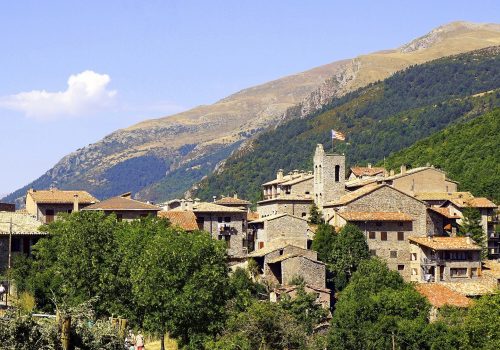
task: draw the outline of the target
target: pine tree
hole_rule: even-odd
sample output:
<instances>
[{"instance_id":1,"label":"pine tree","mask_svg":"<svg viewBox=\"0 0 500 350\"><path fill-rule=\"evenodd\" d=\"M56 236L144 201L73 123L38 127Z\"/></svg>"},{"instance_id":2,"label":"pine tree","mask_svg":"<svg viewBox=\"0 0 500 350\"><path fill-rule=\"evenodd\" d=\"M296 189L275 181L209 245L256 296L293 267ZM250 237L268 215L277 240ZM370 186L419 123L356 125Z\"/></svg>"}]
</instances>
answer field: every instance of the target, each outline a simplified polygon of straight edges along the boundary
<instances>
[{"instance_id":1,"label":"pine tree","mask_svg":"<svg viewBox=\"0 0 500 350\"><path fill-rule=\"evenodd\" d=\"M482 228L481 223L481 214L477 208L468 207L463 210L463 216L462 223L459 229L459 235L464 236L468 235L479 245L483 248L483 256L487 253L484 249L485 245L485 235Z\"/></svg>"},{"instance_id":2,"label":"pine tree","mask_svg":"<svg viewBox=\"0 0 500 350\"><path fill-rule=\"evenodd\" d=\"M319 224L317 225L324 223L323 215L322 214L315 203L313 203L310 209L310 213L309 222L313 224Z\"/></svg>"}]
</instances>

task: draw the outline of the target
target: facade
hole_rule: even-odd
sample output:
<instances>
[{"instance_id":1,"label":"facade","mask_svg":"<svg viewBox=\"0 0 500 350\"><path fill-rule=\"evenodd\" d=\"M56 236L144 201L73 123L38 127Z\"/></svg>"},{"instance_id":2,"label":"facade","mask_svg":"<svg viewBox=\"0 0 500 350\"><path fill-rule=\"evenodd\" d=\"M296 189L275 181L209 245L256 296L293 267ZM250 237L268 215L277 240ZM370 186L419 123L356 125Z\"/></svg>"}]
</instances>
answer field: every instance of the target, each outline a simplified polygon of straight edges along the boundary
<instances>
[{"instance_id":1,"label":"facade","mask_svg":"<svg viewBox=\"0 0 500 350\"><path fill-rule=\"evenodd\" d=\"M422 283L443 282L463 282L469 280L477 280L481 275L481 247L475 244L473 240L469 237L431 237L410 237L410 248L411 260L410 264L411 272L411 281Z\"/></svg>"},{"instance_id":2,"label":"facade","mask_svg":"<svg viewBox=\"0 0 500 350\"><path fill-rule=\"evenodd\" d=\"M85 211L102 211L106 214L115 214L118 220L134 220L147 217L151 215L156 217L158 212L161 210L159 207L146 203L135 200L131 198L131 193L126 193L120 196L110 198L98 203L88 206L83 209Z\"/></svg>"},{"instance_id":3,"label":"facade","mask_svg":"<svg viewBox=\"0 0 500 350\"><path fill-rule=\"evenodd\" d=\"M43 223L50 223L61 213L69 213L78 211L92 204L100 202L86 191L64 191L53 188L49 190L37 190L31 189L27 192L26 201L26 210L28 214L34 217L39 221Z\"/></svg>"},{"instance_id":4,"label":"facade","mask_svg":"<svg viewBox=\"0 0 500 350\"><path fill-rule=\"evenodd\" d=\"M266 248L278 248L289 244L306 249L308 245L308 232L310 231L308 223L306 219L288 214L287 213L268 216L248 223L249 228L248 233L249 241L253 242L251 251Z\"/></svg>"},{"instance_id":5,"label":"facade","mask_svg":"<svg viewBox=\"0 0 500 350\"><path fill-rule=\"evenodd\" d=\"M443 235L443 218L438 214L428 210L428 205L403 192L385 184L373 184L361 188L356 191L346 194L336 201L325 204L323 213L328 223L336 227L341 227L348 222L355 224L364 232L370 250L372 254L380 257L387 262L389 268L398 271L406 280L410 280L410 247L409 238L426 235Z\"/></svg>"},{"instance_id":6,"label":"facade","mask_svg":"<svg viewBox=\"0 0 500 350\"><path fill-rule=\"evenodd\" d=\"M15 212L10 212L0 211L0 272L4 271L9 267L9 263L16 254L23 254L27 256L31 255L31 247L42 237L47 233L39 231L41 223L32 216Z\"/></svg>"},{"instance_id":7,"label":"facade","mask_svg":"<svg viewBox=\"0 0 500 350\"><path fill-rule=\"evenodd\" d=\"M311 172L307 172L295 170L287 175L284 175L283 170L281 169L277 172L276 179L265 183L262 185L263 191L263 200L288 197L295 198L311 198L311 194L313 190L313 176Z\"/></svg>"},{"instance_id":8,"label":"facade","mask_svg":"<svg viewBox=\"0 0 500 350\"><path fill-rule=\"evenodd\" d=\"M407 171L406 166L402 165L399 174L394 175L382 178L379 182L381 182L392 186L397 189L413 195L424 192L457 192L457 182L450 180L446 178L446 173L431 166L421 167L408 170Z\"/></svg>"},{"instance_id":9,"label":"facade","mask_svg":"<svg viewBox=\"0 0 500 350\"><path fill-rule=\"evenodd\" d=\"M310 209L313 203L312 198L291 197L283 198L280 197L261 201L258 202L257 212L261 218L278 214L285 213L307 219L309 218Z\"/></svg>"}]
</instances>

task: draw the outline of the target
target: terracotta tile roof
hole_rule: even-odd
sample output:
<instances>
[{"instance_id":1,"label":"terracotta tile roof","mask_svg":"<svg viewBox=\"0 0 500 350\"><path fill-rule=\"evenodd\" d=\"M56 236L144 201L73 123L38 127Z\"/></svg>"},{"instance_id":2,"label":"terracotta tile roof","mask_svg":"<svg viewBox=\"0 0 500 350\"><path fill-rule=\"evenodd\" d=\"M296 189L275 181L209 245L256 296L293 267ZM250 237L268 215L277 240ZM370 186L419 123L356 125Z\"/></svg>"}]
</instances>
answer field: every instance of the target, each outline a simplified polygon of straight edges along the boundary
<instances>
[{"instance_id":1,"label":"terracotta tile roof","mask_svg":"<svg viewBox=\"0 0 500 350\"><path fill-rule=\"evenodd\" d=\"M436 250L481 250L482 248L478 245L471 239L468 237L409 237L410 241L429 248Z\"/></svg>"},{"instance_id":2,"label":"terracotta tile roof","mask_svg":"<svg viewBox=\"0 0 500 350\"><path fill-rule=\"evenodd\" d=\"M9 234L10 228L10 220L13 223L12 228L13 234L18 235L46 235L46 232L40 232L39 229L42 224L33 217L29 215L21 213L15 212L0 212L0 235Z\"/></svg>"},{"instance_id":3,"label":"terracotta tile roof","mask_svg":"<svg viewBox=\"0 0 500 350\"><path fill-rule=\"evenodd\" d=\"M97 199L85 191L70 191L54 189L49 190L30 190L27 195L32 197L36 203L73 203L75 199L74 195L78 195L78 202L80 203L87 204L99 202Z\"/></svg>"},{"instance_id":4,"label":"terracotta tile roof","mask_svg":"<svg viewBox=\"0 0 500 350\"><path fill-rule=\"evenodd\" d=\"M459 293L452 290L441 284L429 283L425 284L417 284L415 287L420 294L428 299L431 305L437 308L440 308L446 305L465 308L471 305L471 300L465 296Z\"/></svg>"},{"instance_id":5,"label":"terracotta tile roof","mask_svg":"<svg viewBox=\"0 0 500 350\"><path fill-rule=\"evenodd\" d=\"M251 221L248 223L260 223L264 222L269 221L287 216L292 218L301 220L306 221L308 221L306 219L293 215L286 213L282 213L280 214L276 214L263 217L260 218L256 220Z\"/></svg>"},{"instance_id":6,"label":"terracotta tile roof","mask_svg":"<svg viewBox=\"0 0 500 350\"><path fill-rule=\"evenodd\" d=\"M330 206L343 205L351 202L384 186L386 186L387 185L379 184L371 184L364 186L352 192L346 194L341 197L336 201L332 201L327 203L323 206Z\"/></svg>"},{"instance_id":7,"label":"terracotta tile roof","mask_svg":"<svg viewBox=\"0 0 500 350\"><path fill-rule=\"evenodd\" d=\"M412 221L414 220L409 214L398 212L340 212L337 214L347 221Z\"/></svg>"},{"instance_id":8,"label":"terracotta tile roof","mask_svg":"<svg viewBox=\"0 0 500 350\"><path fill-rule=\"evenodd\" d=\"M451 214L450 209L450 208L432 207L430 208L428 208L428 209L437 213L447 218L452 219L459 219L460 217L461 216L453 215Z\"/></svg>"},{"instance_id":9,"label":"terracotta tile roof","mask_svg":"<svg viewBox=\"0 0 500 350\"><path fill-rule=\"evenodd\" d=\"M193 231L199 229L196 221L196 217L193 211L160 211L157 215L161 218L167 218L174 226L178 226L187 231Z\"/></svg>"},{"instance_id":10,"label":"terracotta tile roof","mask_svg":"<svg viewBox=\"0 0 500 350\"><path fill-rule=\"evenodd\" d=\"M243 205L243 206L251 204L251 202L246 200L241 199L232 197L223 197L215 201L216 204L223 205L229 204L232 205Z\"/></svg>"},{"instance_id":11,"label":"terracotta tile roof","mask_svg":"<svg viewBox=\"0 0 500 350\"><path fill-rule=\"evenodd\" d=\"M355 176L374 176L379 174L384 173L385 169L386 168L380 167L351 167L350 170Z\"/></svg>"},{"instance_id":12,"label":"terracotta tile roof","mask_svg":"<svg viewBox=\"0 0 500 350\"><path fill-rule=\"evenodd\" d=\"M482 281L468 281L466 282L439 282L443 285L451 290L466 296L478 296L490 294L494 293L496 288L493 286Z\"/></svg>"},{"instance_id":13,"label":"terracotta tile roof","mask_svg":"<svg viewBox=\"0 0 500 350\"><path fill-rule=\"evenodd\" d=\"M469 199L457 198L453 198L448 200L459 208L471 207L480 208L497 208L497 205L492 202L488 199L483 197L480 197L476 198Z\"/></svg>"},{"instance_id":14,"label":"terracotta tile roof","mask_svg":"<svg viewBox=\"0 0 500 350\"><path fill-rule=\"evenodd\" d=\"M498 279L500 279L500 261L496 260L485 260L484 262L483 260L484 266L481 273L486 274L487 274L494 277Z\"/></svg>"},{"instance_id":15,"label":"terracotta tile roof","mask_svg":"<svg viewBox=\"0 0 500 350\"><path fill-rule=\"evenodd\" d=\"M418 199L423 200L447 200L456 198L471 199L473 198L473 195L469 192L420 192L422 193L417 193L413 196Z\"/></svg>"},{"instance_id":16,"label":"terracotta tile roof","mask_svg":"<svg viewBox=\"0 0 500 350\"><path fill-rule=\"evenodd\" d=\"M116 196L118 197L113 197L92 205L86 207L81 210L93 210L116 211L127 211L131 210L144 211L159 211L162 209L157 206L135 200L130 198L126 198L121 196Z\"/></svg>"},{"instance_id":17,"label":"terracotta tile roof","mask_svg":"<svg viewBox=\"0 0 500 350\"><path fill-rule=\"evenodd\" d=\"M349 181L346 181L345 184L346 188L358 187L365 186L369 184L377 182L379 180L383 180L383 178L379 177L375 177L373 178L357 179Z\"/></svg>"},{"instance_id":18,"label":"terracotta tile roof","mask_svg":"<svg viewBox=\"0 0 500 350\"><path fill-rule=\"evenodd\" d=\"M193 204L193 211L196 212L227 212L244 213L245 211L241 209L237 208L220 205L213 203L205 202L201 202L199 203Z\"/></svg>"}]
</instances>

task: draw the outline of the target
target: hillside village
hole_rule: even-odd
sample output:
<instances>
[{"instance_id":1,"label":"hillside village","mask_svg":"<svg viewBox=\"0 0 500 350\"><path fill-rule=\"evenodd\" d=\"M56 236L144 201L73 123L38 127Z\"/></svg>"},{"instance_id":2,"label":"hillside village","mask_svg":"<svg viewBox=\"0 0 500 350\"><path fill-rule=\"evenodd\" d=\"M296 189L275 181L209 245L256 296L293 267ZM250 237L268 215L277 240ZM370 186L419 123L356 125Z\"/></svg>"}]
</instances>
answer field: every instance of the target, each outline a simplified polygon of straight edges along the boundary
<instances>
[{"instance_id":1,"label":"hillside village","mask_svg":"<svg viewBox=\"0 0 500 350\"><path fill-rule=\"evenodd\" d=\"M212 202L203 202L198 199L175 199L159 204L146 203L133 199L131 192L100 201L85 191L50 189L39 190L31 189L27 192L24 209L16 210L14 205L6 203L0 205L0 270L4 271L11 266L12 257L17 254L31 255L32 246L47 233L40 230L40 226L58 220L61 214L82 211L98 211L116 215L117 220L137 220L150 216L164 218L187 232L202 230L210 233L213 239L225 241L230 268L247 267L250 261L258 266L259 279L274 287L269 295L270 301L277 301L285 294L295 296L294 278L304 280L306 291L316 294L318 303L329 309L334 296L327 283L325 263L319 260L317 252L310 248L319 222L312 222L311 213L318 209L324 222L338 231L347 224L353 224L363 232L371 255L380 257L390 269L396 271L408 282L416 282L418 291L437 309L445 305L466 306L469 299L494 292L500 284L500 239L498 231L498 206L487 198L475 197L469 192L458 191L457 182L447 177L445 172L431 165L410 169L402 165L398 172L369 164L346 169L346 154L327 153L322 144L318 144L312 155L313 170L278 170L276 178L262 184L262 199L254 205L234 194L229 196L214 196ZM483 247L460 230L466 208L475 208L480 212L484 242Z\"/></svg>"}]
</instances>

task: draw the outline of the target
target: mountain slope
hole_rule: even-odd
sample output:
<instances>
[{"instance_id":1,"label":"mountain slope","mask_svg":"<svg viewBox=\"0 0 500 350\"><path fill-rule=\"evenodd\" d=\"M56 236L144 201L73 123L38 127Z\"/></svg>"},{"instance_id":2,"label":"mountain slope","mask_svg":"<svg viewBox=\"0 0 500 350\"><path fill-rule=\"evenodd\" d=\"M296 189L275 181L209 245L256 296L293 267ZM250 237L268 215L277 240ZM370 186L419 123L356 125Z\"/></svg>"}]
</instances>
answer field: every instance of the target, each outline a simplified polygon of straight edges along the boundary
<instances>
[{"instance_id":1,"label":"mountain slope","mask_svg":"<svg viewBox=\"0 0 500 350\"><path fill-rule=\"evenodd\" d=\"M406 69L383 81L375 83L334 100L319 111L306 117L292 120L271 131L261 134L250 147L227 160L224 170L202 182L195 194L207 200L214 194L235 192L254 201L260 198L260 184L274 177L279 167L288 170L310 168L312 160L311 156L316 143L331 145L330 129L345 131L348 136L347 142L336 144L336 150L346 153L348 162L352 164L378 161L391 154L411 145L417 141L445 128L452 123L473 118L500 105L500 47L497 46L441 59Z\"/></svg>"},{"instance_id":2,"label":"mountain slope","mask_svg":"<svg viewBox=\"0 0 500 350\"><path fill-rule=\"evenodd\" d=\"M460 188L468 190L479 196L485 196L494 199L496 203L500 203L500 107L492 111L465 123L460 123L449 127L444 130L417 142L413 145L394 154L386 159L386 165L390 168L396 168L403 163L413 167L417 167L430 163L435 164L447 172L450 177L459 182ZM500 97L497 91L497 99Z\"/></svg>"},{"instance_id":3,"label":"mountain slope","mask_svg":"<svg viewBox=\"0 0 500 350\"><path fill-rule=\"evenodd\" d=\"M147 121L115 132L98 142L78 150L65 157L46 173L32 183L7 196L7 200L20 200L28 188L45 188L53 184L60 188L78 188L87 190L99 198L106 197L128 191L138 192L141 199L161 200L181 193L210 172L233 151L266 128L290 119L303 117L319 109L334 97L338 97L367 84L384 78L405 67L448 55L500 44L500 25L457 22L436 29L425 36L394 50L383 51L333 63L241 91L209 106L201 106L173 116Z\"/></svg>"}]
</instances>

